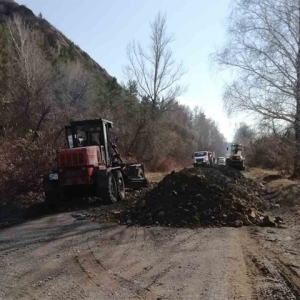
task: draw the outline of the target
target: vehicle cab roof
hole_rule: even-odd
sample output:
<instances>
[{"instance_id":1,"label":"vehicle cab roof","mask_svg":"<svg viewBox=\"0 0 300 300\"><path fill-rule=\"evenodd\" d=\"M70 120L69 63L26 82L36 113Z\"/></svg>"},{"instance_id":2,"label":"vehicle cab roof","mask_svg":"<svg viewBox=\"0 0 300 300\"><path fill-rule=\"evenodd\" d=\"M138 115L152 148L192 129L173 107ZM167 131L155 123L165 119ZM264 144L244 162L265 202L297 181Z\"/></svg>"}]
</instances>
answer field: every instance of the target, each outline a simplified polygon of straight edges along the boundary
<instances>
[{"instance_id":1,"label":"vehicle cab roof","mask_svg":"<svg viewBox=\"0 0 300 300\"><path fill-rule=\"evenodd\" d=\"M98 119L87 120L71 121L70 124L72 127L75 126L89 124L93 125L95 124L104 123L108 124L109 128L112 128L113 126L113 122L109 121L105 119L100 118Z\"/></svg>"}]
</instances>

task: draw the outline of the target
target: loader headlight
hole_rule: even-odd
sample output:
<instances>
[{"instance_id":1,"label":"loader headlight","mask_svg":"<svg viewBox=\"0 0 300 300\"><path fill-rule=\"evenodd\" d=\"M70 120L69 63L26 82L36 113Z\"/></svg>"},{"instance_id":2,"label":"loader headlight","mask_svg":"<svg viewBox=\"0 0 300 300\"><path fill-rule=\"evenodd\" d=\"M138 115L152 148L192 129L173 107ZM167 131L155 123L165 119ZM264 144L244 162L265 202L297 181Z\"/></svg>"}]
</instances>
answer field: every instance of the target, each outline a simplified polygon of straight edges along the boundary
<instances>
[{"instance_id":1,"label":"loader headlight","mask_svg":"<svg viewBox=\"0 0 300 300\"><path fill-rule=\"evenodd\" d=\"M49 180L58 180L58 174L56 173L53 173L49 174Z\"/></svg>"}]
</instances>

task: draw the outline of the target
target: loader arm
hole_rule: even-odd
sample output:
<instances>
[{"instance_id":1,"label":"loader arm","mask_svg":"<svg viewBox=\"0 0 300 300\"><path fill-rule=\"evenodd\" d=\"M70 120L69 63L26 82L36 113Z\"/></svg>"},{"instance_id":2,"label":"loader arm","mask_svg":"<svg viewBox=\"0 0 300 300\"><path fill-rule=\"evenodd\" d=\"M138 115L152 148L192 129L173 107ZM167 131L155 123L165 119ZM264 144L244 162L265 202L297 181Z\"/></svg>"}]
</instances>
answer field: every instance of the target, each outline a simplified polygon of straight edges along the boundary
<instances>
[{"instance_id":1,"label":"loader arm","mask_svg":"<svg viewBox=\"0 0 300 300\"><path fill-rule=\"evenodd\" d=\"M114 152L114 157L119 161L113 163L121 167L121 171L124 178L125 186L127 188L137 189L148 186L148 181L145 177L145 174L144 165L140 163L124 163L124 162L115 144L113 144L111 140L109 140L111 147L112 148Z\"/></svg>"}]
</instances>

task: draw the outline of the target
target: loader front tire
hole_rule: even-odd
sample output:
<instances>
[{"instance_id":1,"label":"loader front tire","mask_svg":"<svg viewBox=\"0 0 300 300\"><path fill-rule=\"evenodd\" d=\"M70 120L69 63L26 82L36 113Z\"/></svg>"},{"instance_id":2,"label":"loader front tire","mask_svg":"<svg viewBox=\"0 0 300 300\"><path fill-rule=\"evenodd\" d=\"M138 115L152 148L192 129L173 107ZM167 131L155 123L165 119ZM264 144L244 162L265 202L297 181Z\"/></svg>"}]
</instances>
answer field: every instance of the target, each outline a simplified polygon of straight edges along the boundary
<instances>
[{"instance_id":1,"label":"loader front tire","mask_svg":"<svg viewBox=\"0 0 300 300\"><path fill-rule=\"evenodd\" d=\"M142 168L140 167L139 166L137 173L137 177L142 178L146 177L145 176Z\"/></svg>"},{"instance_id":2,"label":"loader front tire","mask_svg":"<svg viewBox=\"0 0 300 300\"><path fill-rule=\"evenodd\" d=\"M117 196L119 201L124 201L125 199L125 185L123 176L121 171L118 170L114 172L114 176L116 181L117 187Z\"/></svg>"},{"instance_id":3,"label":"loader front tire","mask_svg":"<svg viewBox=\"0 0 300 300\"><path fill-rule=\"evenodd\" d=\"M106 203L111 204L116 203L118 199L118 192L117 183L115 177L112 173L113 172L109 172L106 176L106 183L105 187L102 187L100 191L100 196Z\"/></svg>"},{"instance_id":4,"label":"loader front tire","mask_svg":"<svg viewBox=\"0 0 300 300\"><path fill-rule=\"evenodd\" d=\"M241 165L241 170L244 171L245 169L245 167L244 160Z\"/></svg>"}]
</instances>

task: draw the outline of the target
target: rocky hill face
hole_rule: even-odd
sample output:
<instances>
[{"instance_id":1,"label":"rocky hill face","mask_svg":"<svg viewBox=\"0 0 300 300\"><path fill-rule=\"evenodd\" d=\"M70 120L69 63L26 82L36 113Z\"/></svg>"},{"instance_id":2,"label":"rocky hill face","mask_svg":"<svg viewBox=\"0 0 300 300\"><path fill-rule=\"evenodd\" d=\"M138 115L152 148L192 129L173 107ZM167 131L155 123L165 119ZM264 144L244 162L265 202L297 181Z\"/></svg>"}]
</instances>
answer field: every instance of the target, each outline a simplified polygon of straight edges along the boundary
<instances>
[{"instance_id":1,"label":"rocky hill face","mask_svg":"<svg viewBox=\"0 0 300 300\"><path fill-rule=\"evenodd\" d=\"M110 76L104 68L103 68L86 53L71 41L62 33L52 25L46 20L40 16L36 16L29 8L24 5L20 5L13 0L0 0L0 24L6 23L4 22L8 19L13 17L13 15L20 15L25 22L29 24L42 33L44 39L51 51L48 51L54 56L58 55L66 57L72 60L78 60L82 62L85 66L91 70L96 72L103 80L103 84L107 83L107 81L112 80L112 76Z\"/></svg>"}]
</instances>

